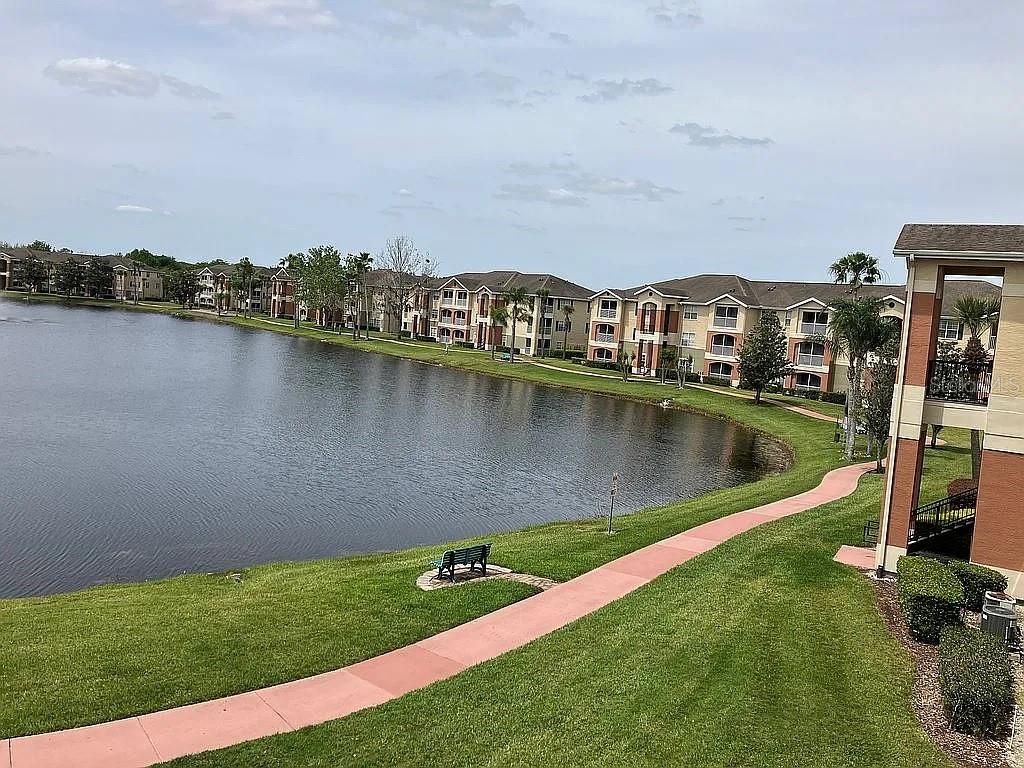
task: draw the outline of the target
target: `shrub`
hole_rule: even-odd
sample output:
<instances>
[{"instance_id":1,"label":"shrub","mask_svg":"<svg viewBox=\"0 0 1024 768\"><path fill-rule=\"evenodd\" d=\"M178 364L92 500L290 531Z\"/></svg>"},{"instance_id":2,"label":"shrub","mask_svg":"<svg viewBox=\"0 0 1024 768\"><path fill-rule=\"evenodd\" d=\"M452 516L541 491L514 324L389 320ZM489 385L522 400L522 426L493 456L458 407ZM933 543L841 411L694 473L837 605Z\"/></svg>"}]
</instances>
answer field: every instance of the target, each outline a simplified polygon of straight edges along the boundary
<instances>
[{"instance_id":1,"label":"shrub","mask_svg":"<svg viewBox=\"0 0 1024 768\"><path fill-rule=\"evenodd\" d=\"M947 486L947 492L948 496L955 496L968 491L976 490L978 487L978 481L968 478L962 478L951 481Z\"/></svg>"},{"instance_id":2,"label":"shrub","mask_svg":"<svg viewBox=\"0 0 1024 768\"><path fill-rule=\"evenodd\" d=\"M585 366L605 370L618 370L617 364L613 362L609 362L594 360L586 360L584 363Z\"/></svg>"},{"instance_id":3,"label":"shrub","mask_svg":"<svg viewBox=\"0 0 1024 768\"><path fill-rule=\"evenodd\" d=\"M964 599L964 591L962 585L949 569L937 560L923 557L902 556L897 563L898 591L905 619L912 635L919 640L933 644L938 643L942 629L948 625L960 623L961 609Z\"/></svg>"},{"instance_id":4,"label":"shrub","mask_svg":"<svg viewBox=\"0 0 1024 768\"><path fill-rule=\"evenodd\" d=\"M965 606L975 612L981 612L985 591L1004 592L1008 585L1008 580L1004 575L990 568L962 561L951 560L948 567L963 587Z\"/></svg>"},{"instance_id":5,"label":"shrub","mask_svg":"<svg viewBox=\"0 0 1024 768\"><path fill-rule=\"evenodd\" d=\"M940 682L945 712L951 726L957 731L976 736L1002 736L1009 728L1015 703L1012 677L1008 653L999 638L975 628L947 627L942 632L939 648L940 670Z\"/></svg>"},{"instance_id":6,"label":"shrub","mask_svg":"<svg viewBox=\"0 0 1024 768\"><path fill-rule=\"evenodd\" d=\"M844 392L823 392L820 397L821 401L836 404L845 405L847 401L847 394Z\"/></svg>"}]
</instances>

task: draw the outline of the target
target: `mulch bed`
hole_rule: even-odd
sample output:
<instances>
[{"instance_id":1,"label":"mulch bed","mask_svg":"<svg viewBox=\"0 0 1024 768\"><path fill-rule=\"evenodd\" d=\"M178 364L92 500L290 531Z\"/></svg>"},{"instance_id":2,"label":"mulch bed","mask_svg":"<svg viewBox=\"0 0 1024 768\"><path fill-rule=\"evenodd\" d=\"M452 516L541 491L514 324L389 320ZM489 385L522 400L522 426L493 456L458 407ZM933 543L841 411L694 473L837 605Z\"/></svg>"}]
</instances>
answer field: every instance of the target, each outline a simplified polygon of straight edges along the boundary
<instances>
[{"instance_id":1,"label":"mulch bed","mask_svg":"<svg viewBox=\"0 0 1024 768\"><path fill-rule=\"evenodd\" d=\"M914 673L912 689L912 707L923 728L933 742L953 761L964 768L1011 768L1006 759L1007 742L982 739L959 733L951 729L945 716L939 681L939 659L937 647L919 642L912 638L903 619L895 584L891 581L874 581L878 608L888 628L910 654L914 663Z\"/></svg>"}]
</instances>

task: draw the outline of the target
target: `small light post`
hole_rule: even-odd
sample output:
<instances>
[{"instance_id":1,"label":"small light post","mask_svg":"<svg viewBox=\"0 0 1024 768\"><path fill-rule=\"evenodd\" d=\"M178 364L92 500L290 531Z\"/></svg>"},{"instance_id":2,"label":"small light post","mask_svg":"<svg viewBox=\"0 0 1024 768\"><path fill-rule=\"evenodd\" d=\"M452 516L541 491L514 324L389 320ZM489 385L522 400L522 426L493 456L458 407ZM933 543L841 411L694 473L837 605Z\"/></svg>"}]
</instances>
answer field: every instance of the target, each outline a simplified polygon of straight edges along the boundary
<instances>
[{"instance_id":1,"label":"small light post","mask_svg":"<svg viewBox=\"0 0 1024 768\"><path fill-rule=\"evenodd\" d=\"M613 520L614 504L618 489L619 477L617 472L613 476L610 489L610 504L608 518L608 523L607 534L613 534Z\"/></svg>"}]
</instances>

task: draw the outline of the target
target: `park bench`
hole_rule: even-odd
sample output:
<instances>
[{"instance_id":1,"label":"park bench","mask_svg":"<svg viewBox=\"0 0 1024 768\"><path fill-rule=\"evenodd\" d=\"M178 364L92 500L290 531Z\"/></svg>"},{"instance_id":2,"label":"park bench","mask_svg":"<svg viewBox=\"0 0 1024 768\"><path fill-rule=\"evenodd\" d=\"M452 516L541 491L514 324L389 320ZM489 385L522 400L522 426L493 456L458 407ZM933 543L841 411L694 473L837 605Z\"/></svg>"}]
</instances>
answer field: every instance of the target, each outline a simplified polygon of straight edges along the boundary
<instances>
[{"instance_id":1,"label":"park bench","mask_svg":"<svg viewBox=\"0 0 1024 768\"><path fill-rule=\"evenodd\" d=\"M487 569L487 561L491 547L490 543L465 548L445 551L440 559L432 561L430 564L438 568L438 579L442 579L446 571L451 581L455 582L455 566L460 565L468 565L471 572L477 564L481 566L482 574L486 577Z\"/></svg>"},{"instance_id":2,"label":"park bench","mask_svg":"<svg viewBox=\"0 0 1024 768\"><path fill-rule=\"evenodd\" d=\"M874 519L870 519L865 522L862 541L865 546L876 546L878 542L879 530L879 521Z\"/></svg>"}]
</instances>

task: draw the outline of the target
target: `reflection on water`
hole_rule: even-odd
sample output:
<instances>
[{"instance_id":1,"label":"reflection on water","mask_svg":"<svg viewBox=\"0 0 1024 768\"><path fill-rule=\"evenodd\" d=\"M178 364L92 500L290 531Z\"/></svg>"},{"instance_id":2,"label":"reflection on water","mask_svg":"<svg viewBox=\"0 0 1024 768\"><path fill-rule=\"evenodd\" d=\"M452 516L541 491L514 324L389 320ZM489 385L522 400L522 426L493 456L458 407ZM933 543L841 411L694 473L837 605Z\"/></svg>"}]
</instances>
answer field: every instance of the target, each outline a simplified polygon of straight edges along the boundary
<instances>
[{"instance_id":1,"label":"reflection on water","mask_svg":"<svg viewBox=\"0 0 1024 768\"><path fill-rule=\"evenodd\" d=\"M770 469L774 451L764 440L727 422L606 398L455 371L274 334L142 313L0 301L0 333L0 596L51 593L104 582L138 580L189 571L214 571L265 562L394 549L604 512L611 475L621 475L617 507L622 513L758 478Z\"/></svg>"}]
</instances>

